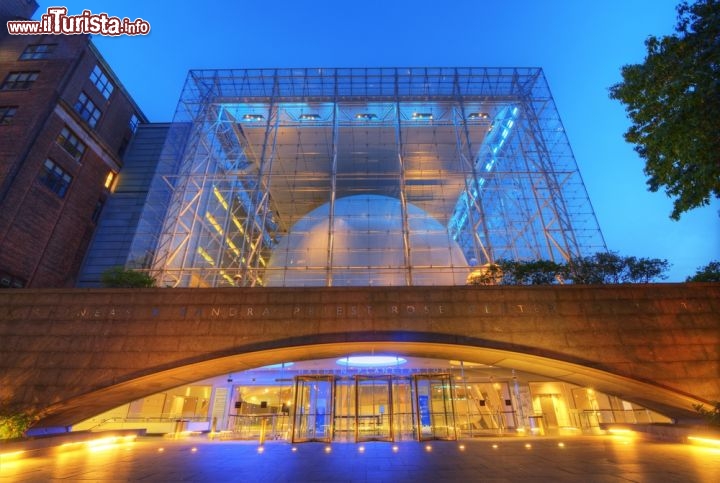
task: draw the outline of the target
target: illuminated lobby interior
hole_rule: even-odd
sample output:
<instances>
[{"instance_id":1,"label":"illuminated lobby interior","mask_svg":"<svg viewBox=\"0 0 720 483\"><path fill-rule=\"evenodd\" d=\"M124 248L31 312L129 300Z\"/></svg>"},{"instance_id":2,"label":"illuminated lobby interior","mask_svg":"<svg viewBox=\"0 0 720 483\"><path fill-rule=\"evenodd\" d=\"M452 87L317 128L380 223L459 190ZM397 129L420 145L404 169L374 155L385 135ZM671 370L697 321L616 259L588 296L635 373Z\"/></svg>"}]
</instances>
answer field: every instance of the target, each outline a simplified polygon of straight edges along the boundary
<instances>
[{"instance_id":1,"label":"illuminated lobby interior","mask_svg":"<svg viewBox=\"0 0 720 483\"><path fill-rule=\"evenodd\" d=\"M488 436L515 436L519 435L562 436L598 434L602 423L663 423L671 421L662 415L618 398L560 380L478 363L386 355L351 355L344 358L282 363L241 372L227 374L139 399L77 424L72 430L95 430L145 428L150 434L209 433L214 437L230 439L335 442L451 440Z\"/></svg>"}]
</instances>

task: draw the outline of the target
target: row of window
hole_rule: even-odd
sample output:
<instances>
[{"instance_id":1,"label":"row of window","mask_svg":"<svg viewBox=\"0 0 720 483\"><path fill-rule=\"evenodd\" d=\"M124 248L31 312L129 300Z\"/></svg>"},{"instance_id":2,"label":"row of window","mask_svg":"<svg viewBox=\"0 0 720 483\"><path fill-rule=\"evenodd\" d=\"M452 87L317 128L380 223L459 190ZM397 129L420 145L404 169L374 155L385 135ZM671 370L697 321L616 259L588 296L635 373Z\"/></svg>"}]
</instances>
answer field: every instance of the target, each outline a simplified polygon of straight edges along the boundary
<instances>
[{"instance_id":1,"label":"row of window","mask_svg":"<svg viewBox=\"0 0 720 483\"><path fill-rule=\"evenodd\" d=\"M40 60L50 58L58 44L35 44L28 45L20 56L19 60ZM90 75L90 80L98 89L107 100L114 90L114 86L107 76L97 64Z\"/></svg>"},{"instance_id":2,"label":"row of window","mask_svg":"<svg viewBox=\"0 0 720 483\"><path fill-rule=\"evenodd\" d=\"M72 180L72 176L62 168L49 159L46 159L39 175L39 180L42 183L61 198L65 196Z\"/></svg>"},{"instance_id":3,"label":"row of window","mask_svg":"<svg viewBox=\"0 0 720 483\"><path fill-rule=\"evenodd\" d=\"M0 90L4 91L11 90L23 90L30 89L39 76L39 71L19 71L17 72L10 72L0 86ZM102 112L91 100L85 92L81 92L74 106L75 111L92 127L96 126L101 116ZM99 65L95 65L90 75L89 79L107 101L116 87ZM35 60L48 58L56 48L57 44L36 44L27 46L19 60ZM0 111L0 124L8 124L14 116L18 106L1 106ZM129 121L129 128L135 133L139 120L134 113Z\"/></svg>"},{"instance_id":4,"label":"row of window","mask_svg":"<svg viewBox=\"0 0 720 483\"><path fill-rule=\"evenodd\" d=\"M101 116L101 111L90 99L84 92L81 92L74 106L75 111L92 127L95 127Z\"/></svg>"},{"instance_id":5,"label":"row of window","mask_svg":"<svg viewBox=\"0 0 720 483\"><path fill-rule=\"evenodd\" d=\"M40 60L49 58L54 51L58 44L35 44L33 45L28 45L20 56L18 60Z\"/></svg>"},{"instance_id":6,"label":"row of window","mask_svg":"<svg viewBox=\"0 0 720 483\"><path fill-rule=\"evenodd\" d=\"M61 198L65 197L73 180L72 175L48 157L44 162L37 180ZM25 90L30 89L39 76L39 71L19 71L9 73L0 85L0 91L19 90ZM68 126L64 126L56 139L57 143L77 161L80 161L87 147ZM102 114L101 110L92 101L86 92L81 92L73 108L93 129L97 124ZM90 74L89 79L107 101L116 87L97 64ZM18 60L40 60L49 58L56 48L58 44L36 44L27 46ZM12 123L20 106L14 105L0 106L0 126ZM93 222L97 222L103 206L103 200L99 199L92 215ZM116 177L115 172L109 171L104 183L104 188L110 189ZM134 133L139 123L138 117L133 113L129 121L130 128Z\"/></svg>"},{"instance_id":7,"label":"row of window","mask_svg":"<svg viewBox=\"0 0 720 483\"><path fill-rule=\"evenodd\" d=\"M70 154L79 162L87 146L81 141L78 138L66 125L61 131L56 141Z\"/></svg>"},{"instance_id":8,"label":"row of window","mask_svg":"<svg viewBox=\"0 0 720 483\"><path fill-rule=\"evenodd\" d=\"M50 159L46 159L40 172L38 180L61 198L65 196L73 179L71 175ZM97 223L105 201L102 198L98 200L91 216L92 222ZM111 171L108 175L105 182L105 187L109 188L116 174Z\"/></svg>"},{"instance_id":9,"label":"row of window","mask_svg":"<svg viewBox=\"0 0 720 483\"><path fill-rule=\"evenodd\" d=\"M39 175L39 181L47 187L61 198L64 198L73 179L72 175L48 157L45 161ZM116 172L109 171L104 181L104 188L110 189L116 177Z\"/></svg>"},{"instance_id":10,"label":"row of window","mask_svg":"<svg viewBox=\"0 0 720 483\"><path fill-rule=\"evenodd\" d=\"M15 116L16 112L17 112L18 106L0 106L0 125L6 124L10 124Z\"/></svg>"}]
</instances>

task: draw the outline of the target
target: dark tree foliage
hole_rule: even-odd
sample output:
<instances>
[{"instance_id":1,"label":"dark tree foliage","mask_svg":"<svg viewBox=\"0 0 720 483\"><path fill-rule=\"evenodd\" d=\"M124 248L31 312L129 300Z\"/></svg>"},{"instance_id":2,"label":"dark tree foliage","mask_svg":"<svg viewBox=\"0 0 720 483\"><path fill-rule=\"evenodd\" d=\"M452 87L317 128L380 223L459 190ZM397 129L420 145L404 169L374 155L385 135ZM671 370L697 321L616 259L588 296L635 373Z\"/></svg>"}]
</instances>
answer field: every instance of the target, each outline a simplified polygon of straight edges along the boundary
<instances>
[{"instance_id":1,"label":"dark tree foliage","mask_svg":"<svg viewBox=\"0 0 720 483\"><path fill-rule=\"evenodd\" d=\"M512 260L499 260L493 265L499 267L499 271L502 276L500 283L507 285L542 285L558 283L596 284L646 283L667 278L665 273L669 268L668 260L631 257L626 257L610 252L600 252L593 255L573 259L568 263L559 263L547 260L518 261ZM470 284L477 285L484 285L493 284L483 278L484 273L474 278L470 277Z\"/></svg>"},{"instance_id":2,"label":"dark tree foliage","mask_svg":"<svg viewBox=\"0 0 720 483\"><path fill-rule=\"evenodd\" d=\"M127 270L120 266L107 269L101 276L101 281L104 287L113 288L141 288L154 287L156 280L148 274L142 272L131 270Z\"/></svg>"},{"instance_id":3,"label":"dark tree foliage","mask_svg":"<svg viewBox=\"0 0 720 483\"><path fill-rule=\"evenodd\" d=\"M467 285L497 285L502 283L503 273L501 266L496 263L490 263L477 268L467 277Z\"/></svg>"},{"instance_id":4,"label":"dark tree foliage","mask_svg":"<svg viewBox=\"0 0 720 483\"><path fill-rule=\"evenodd\" d=\"M720 402L715 402L711 409L705 409L703 405L694 404L693 407L706 421L710 426L720 427Z\"/></svg>"},{"instance_id":5,"label":"dark tree foliage","mask_svg":"<svg viewBox=\"0 0 720 483\"><path fill-rule=\"evenodd\" d=\"M568 265L568 276L577 284L612 284L622 283L627 281L626 272L626 259L614 253L608 252L599 252L594 255L586 257L573 259Z\"/></svg>"},{"instance_id":6,"label":"dark tree foliage","mask_svg":"<svg viewBox=\"0 0 720 483\"><path fill-rule=\"evenodd\" d=\"M497 263L503 274L502 283L514 285L543 285L556 283L564 276L566 269L564 265L548 260L520 261L506 260L502 260Z\"/></svg>"},{"instance_id":7,"label":"dark tree foliage","mask_svg":"<svg viewBox=\"0 0 720 483\"><path fill-rule=\"evenodd\" d=\"M666 278L665 272L670 268L667 260L646 258L626 257L610 252L599 252L592 256L573 259L568 265L568 276L575 284L608 284L631 283L648 283L655 280L662 280Z\"/></svg>"},{"instance_id":8,"label":"dark tree foliage","mask_svg":"<svg viewBox=\"0 0 720 483\"><path fill-rule=\"evenodd\" d=\"M711 261L706 266L698 268L696 274L687 278L686 281L691 282L720 282L720 261Z\"/></svg>"},{"instance_id":9,"label":"dark tree foliage","mask_svg":"<svg viewBox=\"0 0 720 483\"><path fill-rule=\"evenodd\" d=\"M622 82L610 87L610 97L623 103L632 122L631 126L625 134L625 138L646 161L645 172L649 189L654 192L661 188L675 201L671 217L677 221L684 212L710 203L712 198L720 198L720 0L699 0L692 4L684 2L677 7L678 21L675 34L658 38L651 35L645 42L647 53L644 63L627 65L622 68Z\"/></svg>"},{"instance_id":10,"label":"dark tree foliage","mask_svg":"<svg viewBox=\"0 0 720 483\"><path fill-rule=\"evenodd\" d=\"M38 419L37 412L27 409L20 409L7 405L7 403L0 403L0 440L4 440L18 438L22 437L27 429L33 425Z\"/></svg>"},{"instance_id":11,"label":"dark tree foliage","mask_svg":"<svg viewBox=\"0 0 720 483\"><path fill-rule=\"evenodd\" d=\"M665 274L670 267L669 261L662 259L651 259L645 258L627 257L627 271L628 273L626 281L633 283L649 283L655 280L663 280L667 278Z\"/></svg>"}]
</instances>

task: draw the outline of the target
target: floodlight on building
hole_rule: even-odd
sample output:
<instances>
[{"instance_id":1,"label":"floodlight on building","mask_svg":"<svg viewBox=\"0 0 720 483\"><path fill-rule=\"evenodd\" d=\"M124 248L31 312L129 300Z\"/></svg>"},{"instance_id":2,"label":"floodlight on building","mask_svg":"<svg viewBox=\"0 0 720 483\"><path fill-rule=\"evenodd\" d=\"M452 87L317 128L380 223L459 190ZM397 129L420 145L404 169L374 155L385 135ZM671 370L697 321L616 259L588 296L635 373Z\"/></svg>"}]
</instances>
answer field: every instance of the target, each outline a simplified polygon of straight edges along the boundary
<instances>
[{"instance_id":1,"label":"floodlight on building","mask_svg":"<svg viewBox=\"0 0 720 483\"><path fill-rule=\"evenodd\" d=\"M312 113L313 114L302 114L299 116L299 120L306 121L315 121L320 119L320 115Z\"/></svg>"},{"instance_id":2,"label":"floodlight on building","mask_svg":"<svg viewBox=\"0 0 720 483\"><path fill-rule=\"evenodd\" d=\"M246 114L241 118L245 121L249 121L251 122L256 121L260 121L264 120L264 116L260 114Z\"/></svg>"},{"instance_id":3,"label":"floodlight on building","mask_svg":"<svg viewBox=\"0 0 720 483\"><path fill-rule=\"evenodd\" d=\"M377 115L373 113L360 113L356 114L355 118L359 120L372 120L377 118Z\"/></svg>"}]
</instances>

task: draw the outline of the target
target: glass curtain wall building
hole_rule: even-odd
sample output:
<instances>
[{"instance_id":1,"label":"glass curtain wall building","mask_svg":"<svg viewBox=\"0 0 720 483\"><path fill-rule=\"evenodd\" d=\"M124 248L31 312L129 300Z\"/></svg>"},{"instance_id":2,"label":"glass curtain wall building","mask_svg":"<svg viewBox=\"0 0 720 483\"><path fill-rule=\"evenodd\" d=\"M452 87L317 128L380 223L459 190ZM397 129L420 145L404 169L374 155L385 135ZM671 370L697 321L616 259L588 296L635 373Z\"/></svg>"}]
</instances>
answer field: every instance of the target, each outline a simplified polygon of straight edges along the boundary
<instances>
[{"instance_id":1,"label":"glass curtain wall building","mask_svg":"<svg viewBox=\"0 0 720 483\"><path fill-rule=\"evenodd\" d=\"M560 261L605 250L604 242L542 70L538 68L350 68L342 69L267 69L190 71L129 258L129 267L151 269L163 287L463 285L473 267L503 259L546 259Z\"/></svg>"}]
</instances>

